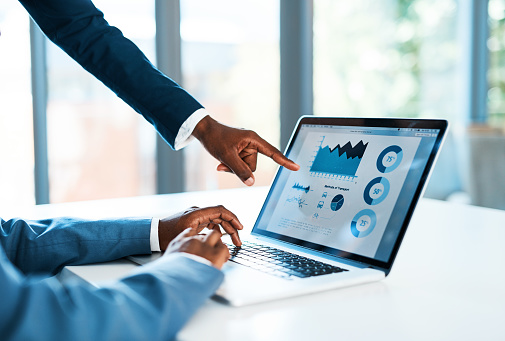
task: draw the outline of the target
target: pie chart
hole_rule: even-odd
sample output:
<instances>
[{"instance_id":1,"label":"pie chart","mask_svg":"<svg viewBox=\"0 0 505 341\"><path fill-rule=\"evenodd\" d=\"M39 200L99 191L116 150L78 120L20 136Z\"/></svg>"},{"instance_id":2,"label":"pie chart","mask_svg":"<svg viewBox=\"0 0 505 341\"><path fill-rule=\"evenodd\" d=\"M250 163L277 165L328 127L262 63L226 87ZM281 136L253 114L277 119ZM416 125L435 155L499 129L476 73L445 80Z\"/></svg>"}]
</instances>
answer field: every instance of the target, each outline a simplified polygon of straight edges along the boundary
<instances>
[{"instance_id":1,"label":"pie chart","mask_svg":"<svg viewBox=\"0 0 505 341\"><path fill-rule=\"evenodd\" d=\"M342 206L344 202L344 198L343 195L339 194L332 199L330 206L331 210L336 211L338 211Z\"/></svg>"}]
</instances>

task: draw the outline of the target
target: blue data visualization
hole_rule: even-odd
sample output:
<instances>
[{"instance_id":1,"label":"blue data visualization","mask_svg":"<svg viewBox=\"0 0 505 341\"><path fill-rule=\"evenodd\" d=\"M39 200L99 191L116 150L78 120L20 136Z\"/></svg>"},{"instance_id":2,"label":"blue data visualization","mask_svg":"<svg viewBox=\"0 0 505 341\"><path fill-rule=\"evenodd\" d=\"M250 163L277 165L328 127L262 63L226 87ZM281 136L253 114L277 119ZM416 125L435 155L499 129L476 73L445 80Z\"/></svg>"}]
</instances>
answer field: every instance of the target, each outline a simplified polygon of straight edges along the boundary
<instances>
[{"instance_id":1,"label":"blue data visualization","mask_svg":"<svg viewBox=\"0 0 505 341\"><path fill-rule=\"evenodd\" d=\"M363 238L367 236L372 232L376 225L377 219L375 212L369 209L364 209L356 214L351 223L351 233L357 238Z\"/></svg>"},{"instance_id":2,"label":"blue data visualization","mask_svg":"<svg viewBox=\"0 0 505 341\"><path fill-rule=\"evenodd\" d=\"M344 199L343 195L339 194L333 198L331 202L330 207L332 211L337 211L342 207L344 203Z\"/></svg>"},{"instance_id":3,"label":"blue data visualization","mask_svg":"<svg viewBox=\"0 0 505 341\"><path fill-rule=\"evenodd\" d=\"M364 198L365 202L369 205L376 205L382 202L387 196L389 192L390 188L390 183L386 178L382 177L377 177L369 182L366 187L364 191Z\"/></svg>"},{"instance_id":4,"label":"blue data visualization","mask_svg":"<svg viewBox=\"0 0 505 341\"><path fill-rule=\"evenodd\" d=\"M396 145L392 145L384 149L380 154L377 160L377 169L382 173L387 173L391 172L397 168L400 164L402 160L403 156L403 152L402 148Z\"/></svg>"},{"instance_id":5,"label":"blue data visualization","mask_svg":"<svg viewBox=\"0 0 505 341\"><path fill-rule=\"evenodd\" d=\"M324 147L320 146L310 169L311 172L327 173L328 174L341 175L354 177L360 164L365 151L369 143L364 144L362 140L353 147L349 141L343 146L338 145L332 149L328 146Z\"/></svg>"},{"instance_id":6,"label":"blue data visualization","mask_svg":"<svg viewBox=\"0 0 505 341\"><path fill-rule=\"evenodd\" d=\"M309 186L305 186L298 183L295 183L292 187L293 189L298 190L305 191L303 192L308 193L310 190L310 184Z\"/></svg>"}]
</instances>

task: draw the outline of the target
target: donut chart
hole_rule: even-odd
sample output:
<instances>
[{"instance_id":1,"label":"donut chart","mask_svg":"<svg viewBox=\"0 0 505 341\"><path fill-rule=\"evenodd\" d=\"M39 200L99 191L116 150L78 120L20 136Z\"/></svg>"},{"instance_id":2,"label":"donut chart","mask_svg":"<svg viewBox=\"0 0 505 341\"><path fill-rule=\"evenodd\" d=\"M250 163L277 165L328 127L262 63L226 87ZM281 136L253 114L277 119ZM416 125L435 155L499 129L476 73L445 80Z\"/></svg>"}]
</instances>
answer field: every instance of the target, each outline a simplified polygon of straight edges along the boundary
<instances>
[{"instance_id":1,"label":"donut chart","mask_svg":"<svg viewBox=\"0 0 505 341\"><path fill-rule=\"evenodd\" d=\"M375 212L369 209L364 209L356 214L353 219L351 223L351 233L357 238L362 238L368 236L372 232L375 227L377 220Z\"/></svg>"},{"instance_id":2,"label":"donut chart","mask_svg":"<svg viewBox=\"0 0 505 341\"><path fill-rule=\"evenodd\" d=\"M384 149L380 154L377 160L377 169L382 173L388 173L393 171L399 166L401 162L403 157L403 153L402 148L396 145L392 145Z\"/></svg>"},{"instance_id":3,"label":"donut chart","mask_svg":"<svg viewBox=\"0 0 505 341\"><path fill-rule=\"evenodd\" d=\"M364 191L364 201L369 205L376 205L382 202L387 196L389 192L390 188L390 183L386 178L382 177L377 177L369 182L366 187Z\"/></svg>"}]
</instances>

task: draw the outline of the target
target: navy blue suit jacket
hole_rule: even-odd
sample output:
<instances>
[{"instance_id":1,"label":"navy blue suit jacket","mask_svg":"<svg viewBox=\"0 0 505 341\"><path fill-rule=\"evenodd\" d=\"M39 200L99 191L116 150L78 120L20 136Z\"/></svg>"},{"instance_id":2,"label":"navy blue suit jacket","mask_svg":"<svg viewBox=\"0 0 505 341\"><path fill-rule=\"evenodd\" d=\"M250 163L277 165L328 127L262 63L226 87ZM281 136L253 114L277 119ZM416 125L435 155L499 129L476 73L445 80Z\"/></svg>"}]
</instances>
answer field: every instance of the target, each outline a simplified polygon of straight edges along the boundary
<instances>
[{"instance_id":1,"label":"navy blue suit jacket","mask_svg":"<svg viewBox=\"0 0 505 341\"><path fill-rule=\"evenodd\" d=\"M42 30L49 38L88 71L96 77L139 113L143 115L172 147L180 127L189 116L197 110L202 108L201 104L177 84L154 67L143 53L129 40L123 36L120 30L109 25L99 10L94 6L90 0L19 0Z\"/></svg>"},{"instance_id":2,"label":"navy blue suit jacket","mask_svg":"<svg viewBox=\"0 0 505 341\"><path fill-rule=\"evenodd\" d=\"M64 266L108 261L131 254L150 253L150 219L134 219L90 221L67 218L58 218L39 221L25 221L18 219L6 221L0 219L0 340L170 340L190 317L219 286L223 278L222 272L213 267L195 261L178 254L167 255L148 265L140 267L133 273L117 282L99 288L80 282L63 285L56 278L47 276L56 272Z\"/></svg>"}]
</instances>

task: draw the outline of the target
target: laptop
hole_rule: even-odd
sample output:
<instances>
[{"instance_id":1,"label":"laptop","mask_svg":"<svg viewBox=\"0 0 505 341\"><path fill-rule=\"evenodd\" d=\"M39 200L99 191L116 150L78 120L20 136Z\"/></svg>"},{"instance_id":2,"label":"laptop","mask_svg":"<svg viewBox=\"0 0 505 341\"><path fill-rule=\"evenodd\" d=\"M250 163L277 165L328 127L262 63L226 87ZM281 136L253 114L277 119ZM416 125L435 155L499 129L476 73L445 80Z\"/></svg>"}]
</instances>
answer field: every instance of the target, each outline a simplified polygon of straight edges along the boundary
<instances>
[{"instance_id":1,"label":"laptop","mask_svg":"<svg viewBox=\"0 0 505 341\"><path fill-rule=\"evenodd\" d=\"M243 244L240 248L228 244L232 258L224 266L225 280L214 296L216 300L234 306L241 306L381 280L389 274L416 205L422 193L443 141L448 125L446 120L375 118L343 118L304 116L298 121L284 155L301 165L301 169L295 172L279 168L250 235L242 236ZM145 263L145 258L133 257L134 262Z\"/></svg>"}]
</instances>

